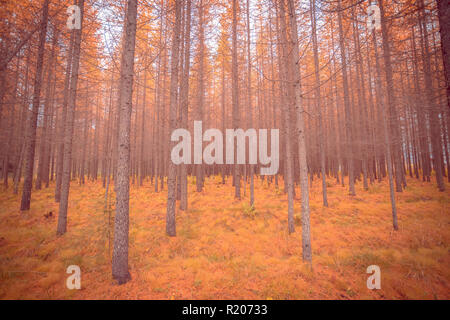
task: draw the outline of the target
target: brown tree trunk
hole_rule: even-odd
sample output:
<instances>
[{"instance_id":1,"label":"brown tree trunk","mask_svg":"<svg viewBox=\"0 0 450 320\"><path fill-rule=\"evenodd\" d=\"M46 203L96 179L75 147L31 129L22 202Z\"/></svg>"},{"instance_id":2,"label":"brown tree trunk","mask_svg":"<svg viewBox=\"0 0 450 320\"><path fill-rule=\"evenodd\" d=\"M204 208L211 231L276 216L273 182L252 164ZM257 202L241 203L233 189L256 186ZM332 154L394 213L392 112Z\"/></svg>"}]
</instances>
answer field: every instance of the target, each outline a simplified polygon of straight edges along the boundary
<instances>
[{"instance_id":1,"label":"brown tree trunk","mask_svg":"<svg viewBox=\"0 0 450 320\"><path fill-rule=\"evenodd\" d=\"M16 106L18 91L18 85L20 69L20 64L21 58L19 57L17 58L16 73L14 83L13 95L10 114L10 122L8 126L8 130L9 132L6 145L5 151L5 155L3 169L3 174L4 186L6 190L8 187L9 170L10 160L15 152L12 152L13 148L13 140L15 137L15 118ZM12 163L14 169L16 167L16 163Z\"/></svg>"},{"instance_id":2,"label":"brown tree trunk","mask_svg":"<svg viewBox=\"0 0 450 320\"><path fill-rule=\"evenodd\" d=\"M52 99L50 97L52 86L51 79L52 81L52 74L53 68L52 66L55 62L55 54L58 37L56 27L54 30L52 48L51 54L48 60L48 71L46 85L45 102L44 106L43 123L39 155L39 159L37 173L36 185L36 189L41 189L41 184L44 179L44 182L48 181L48 175L47 178L44 176L47 170L45 169L47 165L47 154L49 151L49 139L50 131L49 124L51 109ZM51 126L51 120L50 123Z\"/></svg>"},{"instance_id":3,"label":"brown tree trunk","mask_svg":"<svg viewBox=\"0 0 450 320\"><path fill-rule=\"evenodd\" d=\"M349 195L355 195L354 176L354 170L353 137L351 125L352 121L351 113L350 108L351 108L350 103L349 97L350 97L349 89L347 72L346 51L345 41L343 28L341 8L341 0L338 0L338 14L339 34L340 50L342 62L343 91L344 97L345 119L345 125L347 138L346 141L347 146L346 151L349 179Z\"/></svg>"},{"instance_id":4,"label":"brown tree trunk","mask_svg":"<svg viewBox=\"0 0 450 320\"><path fill-rule=\"evenodd\" d=\"M180 89L181 95L180 103L181 109L180 111L181 115L181 126L186 129L188 129L188 118L189 96L189 85L190 63L190 51L191 41L190 37L191 29L191 0L187 0L187 6L185 14L186 18L185 25L186 30L184 36L185 40L184 57L184 73L182 76L181 91ZM187 210L188 206L188 195L187 172L187 164L181 164L181 168L180 179L181 189L180 210Z\"/></svg>"},{"instance_id":5,"label":"brown tree trunk","mask_svg":"<svg viewBox=\"0 0 450 320\"><path fill-rule=\"evenodd\" d=\"M300 60L298 39L297 24L294 2L293 0L288 0L288 4L290 20L291 41L293 46L292 50L291 65L293 72L293 85L296 116L296 128L298 136L298 151L300 175L301 198L302 200L301 206L302 236L302 254L303 260L311 263L312 259L312 255L310 231L310 218L309 195L307 157L304 117L304 109L302 99L300 84ZM329 205L325 200L323 205ZM324 169L321 174L325 175Z\"/></svg>"},{"instance_id":6,"label":"brown tree trunk","mask_svg":"<svg viewBox=\"0 0 450 320\"><path fill-rule=\"evenodd\" d=\"M63 170L64 146L64 139L65 127L67 115L67 109L69 94L72 65L73 55L73 50L75 37L75 33L73 30L71 33L69 46L67 56L64 85L63 98L63 102L61 112L60 123L58 123L59 129L57 147L56 177L55 197L55 201L58 202L60 201L61 193L61 185Z\"/></svg>"},{"instance_id":7,"label":"brown tree trunk","mask_svg":"<svg viewBox=\"0 0 450 320\"><path fill-rule=\"evenodd\" d=\"M232 3L232 102L233 124L233 129L237 129L239 126L239 92L238 67L237 48L238 44L237 39L237 25L238 21L237 16L237 0L233 0ZM235 193L235 198L239 199L241 198L240 189L240 168L236 161L237 157L237 152L234 152L234 171Z\"/></svg>"},{"instance_id":8,"label":"brown tree trunk","mask_svg":"<svg viewBox=\"0 0 450 320\"><path fill-rule=\"evenodd\" d=\"M357 21L354 8L352 8L352 17L354 18L353 29L354 40L355 44L356 66L356 75L359 110L360 110L360 121L359 121L361 141L362 170L363 176L363 186L365 190L368 190L368 182L367 178L368 174L368 156L369 150L368 146L370 141L368 127L369 127L368 122L367 115L368 117L364 75L364 67L361 54L358 22Z\"/></svg>"},{"instance_id":9,"label":"brown tree trunk","mask_svg":"<svg viewBox=\"0 0 450 320\"><path fill-rule=\"evenodd\" d=\"M394 92L395 88L393 80L393 75L391 59L391 54L387 22L384 9L383 0L379 0L379 4L381 17L381 26L383 46L383 55L385 67L387 101L387 103L389 118L390 132L391 152L394 159L395 177L396 192L402 192L403 168L400 151L400 138L397 113L396 108L396 104Z\"/></svg>"},{"instance_id":10,"label":"brown tree trunk","mask_svg":"<svg viewBox=\"0 0 450 320\"><path fill-rule=\"evenodd\" d=\"M446 84L447 103L450 110L450 0L437 0L438 15L440 28L441 43L442 57L444 68L444 72Z\"/></svg>"},{"instance_id":11,"label":"brown tree trunk","mask_svg":"<svg viewBox=\"0 0 450 320\"><path fill-rule=\"evenodd\" d=\"M124 25L124 33L121 63L120 79L119 122L118 151L116 185L116 213L114 221L114 246L112 262L112 276L120 284L128 282L131 278L128 268L128 252L129 220L129 189L130 167L130 134L132 102L134 64L135 44L136 38L137 0L128 0L127 5L127 10Z\"/></svg>"},{"instance_id":12,"label":"brown tree trunk","mask_svg":"<svg viewBox=\"0 0 450 320\"><path fill-rule=\"evenodd\" d=\"M251 75L252 71L251 64L251 51L250 53L251 48L250 41L251 43L250 32L250 17L249 0L247 0L246 7L247 29L247 49L248 71L248 81L247 85L248 103L248 114L247 112L248 120L248 128L252 128L253 124L252 100L251 81ZM249 165L250 183L250 206L253 207L254 205L254 165Z\"/></svg>"},{"instance_id":13,"label":"brown tree trunk","mask_svg":"<svg viewBox=\"0 0 450 320\"><path fill-rule=\"evenodd\" d=\"M378 100L378 109L380 113L382 125L384 142L385 146L387 166L389 183L390 191L390 196L392 212L393 220L393 226L394 230L398 230L397 213L395 196L393 176L393 172L391 149L391 144L385 107L383 101ZM377 96L380 97L379 92L381 89L381 80L379 68L378 55L376 43L376 32L377 31L373 30L373 38L374 48L376 60L377 76L376 83L376 88Z\"/></svg>"},{"instance_id":14,"label":"brown tree trunk","mask_svg":"<svg viewBox=\"0 0 450 320\"><path fill-rule=\"evenodd\" d=\"M142 104L141 127L141 131L140 135L141 137L140 141L139 164L139 186L142 186L145 175L144 168L144 163L145 159L144 155L145 147L144 149L145 143L145 123L146 111L147 85L147 70L144 70L143 85L143 100ZM145 57L144 62L144 64L147 65L147 60ZM137 122L136 125L137 127Z\"/></svg>"},{"instance_id":15,"label":"brown tree trunk","mask_svg":"<svg viewBox=\"0 0 450 320\"><path fill-rule=\"evenodd\" d=\"M25 211L30 209L34 163L36 139L36 133L38 114L40 103L40 94L42 82L42 75L45 45L47 30L49 0L44 0L42 12L42 18L39 38L38 55L36 65L36 71L34 85L33 101L32 108L28 123L28 136L26 141L25 156L25 177L22 195L20 210Z\"/></svg>"},{"instance_id":16,"label":"brown tree trunk","mask_svg":"<svg viewBox=\"0 0 450 320\"><path fill-rule=\"evenodd\" d=\"M72 157L72 146L75 112L77 93L77 88L79 67L82 27L84 4L84 0L79 0L78 5L80 8L81 29L74 29L74 43L72 64L71 71L71 76L69 88L69 94L66 119L66 123L64 125L64 141L63 164L63 168L61 180L61 195L58 216L57 235L63 235L67 229L67 213L69 194Z\"/></svg>"},{"instance_id":17,"label":"brown tree trunk","mask_svg":"<svg viewBox=\"0 0 450 320\"><path fill-rule=\"evenodd\" d=\"M323 205L328 208L327 191L326 177L325 168L325 154L323 124L320 86L320 78L319 71L320 73L319 64L318 49L316 27L316 5L315 0L310 0L311 23L312 27L312 37L314 57L315 77L315 96L316 108L318 116L319 134L319 152L322 181L322 187Z\"/></svg>"},{"instance_id":18,"label":"brown tree trunk","mask_svg":"<svg viewBox=\"0 0 450 320\"><path fill-rule=\"evenodd\" d=\"M293 203L294 199L294 187L293 174L294 166L291 135L292 131L290 114L291 106L294 98L292 88L293 79L292 70L289 73L289 69L293 66L288 62L290 57L288 52L292 49L287 47L287 39L286 30L287 32L286 21L285 6L284 1L280 1L277 5L276 9L278 25L277 26L279 55L281 59L279 59L279 66L281 77L283 83L281 86L282 102L282 112L285 131L285 174L284 178L285 182L285 186L288 196L288 232L291 233L295 232L294 215L294 207Z\"/></svg>"},{"instance_id":19,"label":"brown tree trunk","mask_svg":"<svg viewBox=\"0 0 450 320\"><path fill-rule=\"evenodd\" d=\"M169 138L171 149L175 144L170 139L171 132L176 129L177 121L177 103L178 81L178 71L180 39L180 30L181 12L182 0L175 0L175 24L172 37L171 60L171 67L170 96L169 125ZM175 212L176 208L176 178L177 172L176 167L173 161L169 161L168 172L168 194L166 220L166 233L170 236L176 236Z\"/></svg>"},{"instance_id":20,"label":"brown tree trunk","mask_svg":"<svg viewBox=\"0 0 450 320\"><path fill-rule=\"evenodd\" d=\"M435 103L433 95L433 85L431 75L431 66L428 37L428 33L426 23L424 0L419 0L421 14L419 24L421 28L420 28L423 34L423 55L422 55L424 70L425 88L425 92L427 100L427 108L429 112L431 135L431 141L433 160L433 166L435 171L437 184L439 191L445 191L445 186L443 178L442 161L441 131L440 128L439 113L440 109L439 105Z\"/></svg>"},{"instance_id":21,"label":"brown tree trunk","mask_svg":"<svg viewBox=\"0 0 450 320\"><path fill-rule=\"evenodd\" d=\"M198 43L199 53L198 79L197 90L197 112L196 121L203 121L204 97L205 92L204 85L204 59L205 61L204 53L205 49L204 38L204 5L203 0L200 0L198 9L199 13L199 45ZM203 164L196 164L196 186L197 192L201 192L203 188L204 172L204 168Z\"/></svg>"}]
</instances>

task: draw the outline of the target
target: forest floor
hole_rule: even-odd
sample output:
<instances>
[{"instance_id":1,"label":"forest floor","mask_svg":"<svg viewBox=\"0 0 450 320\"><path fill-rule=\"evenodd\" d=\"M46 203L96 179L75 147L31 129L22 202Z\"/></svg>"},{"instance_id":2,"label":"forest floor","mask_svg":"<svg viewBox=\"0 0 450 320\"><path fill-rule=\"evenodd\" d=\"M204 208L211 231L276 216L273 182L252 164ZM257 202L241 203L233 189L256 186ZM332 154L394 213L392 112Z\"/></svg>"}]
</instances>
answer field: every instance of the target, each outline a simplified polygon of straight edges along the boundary
<instances>
[{"instance_id":1,"label":"forest floor","mask_svg":"<svg viewBox=\"0 0 450 320\"><path fill-rule=\"evenodd\" d=\"M0 193L0 299L450 299L450 192L438 193L434 179L430 184L408 178L408 188L401 194L397 193L399 230L393 231L387 182L373 184L368 191L362 190L361 182L357 184L357 196L349 196L346 189L330 179L328 183L329 208L323 208L320 184L316 179L311 189L311 221L313 269L301 261L300 191L296 189L295 213L296 232L288 236L287 227L287 195L255 178L255 211L248 206L248 195L241 201L235 201L231 179L223 186L219 177L209 177L202 193L196 193L193 181L189 181L189 210L185 212L177 211L177 236L172 238L165 235L166 192L156 193L148 180L142 188L131 186L129 263L132 280L123 286L115 285L111 275L112 235L114 210L104 210L104 190L99 183L89 182L82 186L73 180L71 187L67 234L56 237L57 207L53 197L54 187L32 192L31 211L22 215L19 210L20 197L2 189ZM73 264L81 267L81 290L66 289L66 268ZM367 277L366 270L369 265L378 265L381 269L381 290L369 290L366 285ZM51 211L52 217L45 217Z\"/></svg>"}]
</instances>

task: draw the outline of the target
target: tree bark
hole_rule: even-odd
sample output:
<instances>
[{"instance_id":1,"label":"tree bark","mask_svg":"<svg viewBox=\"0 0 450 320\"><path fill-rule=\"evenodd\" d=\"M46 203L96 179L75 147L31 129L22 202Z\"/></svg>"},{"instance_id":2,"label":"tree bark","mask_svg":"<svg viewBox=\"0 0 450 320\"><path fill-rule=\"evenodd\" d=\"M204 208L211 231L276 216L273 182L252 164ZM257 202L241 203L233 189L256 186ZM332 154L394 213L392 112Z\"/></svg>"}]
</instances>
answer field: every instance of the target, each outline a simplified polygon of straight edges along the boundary
<instances>
[{"instance_id":1,"label":"tree bark","mask_svg":"<svg viewBox=\"0 0 450 320\"><path fill-rule=\"evenodd\" d=\"M137 6L137 0L128 0L124 29L124 37L121 62L120 90L119 113L119 124L118 149L116 191L116 213L114 227L114 246L112 264L112 276L120 284L124 284L130 280L131 276L128 270L128 252L129 220L129 188L130 166L130 134L133 86L134 62L136 34Z\"/></svg>"},{"instance_id":2,"label":"tree bark","mask_svg":"<svg viewBox=\"0 0 450 320\"><path fill-rule=\"evenodd\" d=\"M309 195L307 157L304 117L303 118L304 110L301 92L300 81L301 77L300 72L300 60L298 40L298 32L295 8L293 0L288 0L288 5L290 20L291 39L293 47L292 50L291 69L292 68L294 77L293 86L295 96L296 124L296 128L298 136L298 150L300 177L301 197L302 201L301 205L302 237L302 254L303 260L311 263L312 259L312 255L310 229L310 218ZM326 201L326 196L324 199L324 205L328 205ZM325 175L324 169L321 174Z\"/></svg>"},{"instance_id":3,"label":"tree bark","mask_svg":"<svg viewBox=\"0 0 450 320\"><path fill-rule=\"evenodd\" d=\"M55 201L58 202L60 201L61 193L61 184L63 171L64 145L64 137L65 127L67 116L67 109L69 94L72 65L73 55L73 50L75 38L75 33L73 30L71 33L68 51L67 56L64 85L63 98L63 102L61 112L60 123L58 123L59 129L57 147L56 177L55 196Z\"/></svg>"},{"instance_id":4,"label":"tree bark","mask_svg":"<svg viewBox=\"0 0 450 320\"><path fill-rule=\"evenodd\" d=\"M315 0L310 0L311 21L312 29L312 37L314 57L315 77L315 96L316 108L318 116L319 136L319 150L320 162L322 181L322 187L323 205L328 208L327 191L326 177L325 168L325 154L323 124L320 86L319 63L318 50L317 38L316 27L316 5Z\"/></svg>"},{"instance_id":5,"label":"tree bark","mask_svg":"<svg viewBox=\"0 0 450 320\"><path fill-rule=\"evenodd\" d=\"M238 21L237 16L237 0L233 0L232 3L232 103L233 125L233 129L237 129L239 126L239 92L238 69L237 46L238 46L237 37L237 25ZM235 194L235 199L241 199L240 188L240 168L236 161L237 157L237 152L234 152L234 172Z\"/></svg>"},{"instance_id":6,"label":"tree bark","mask_svg":"<svg viewBox=\"0 0 450 320\"><path fill-rule=\"evenodd\" d=\"M247 0L246 7L247 29L247 49L248 71L248 81L247 85L248 103L248 128L252 128L253 126L252 94L251 85L251 75L252 71L251 64L251 46L250 41L251 43L250 32L250 9L249 0ZM254 166L249 164L250 184L250 206L253 207L254 205Z\"/></svg>"},{"instance_id":7,"label":"tree bark","mask_svg":"<svg viewBox=\"0 0 450 320\"><path fill-rule=\"evenodd\" d=\"M440 28L441 42L442 57L444 68L444 72L446 84L447 103L450 110L450 0L437 0L438 15Z\"/></svg>"},{"instance_id":8,"label":"tree bark","mask_svg":"<svg viewBox=\"0 0 450 320\"><path fill-rule=\"evenodd\" d=\"M189 96L189 85L190 63L190 51L191 41L190 37L191 29L191 0L187 0L187 6L185 14L186 18L185 27L186 29L184 37L185 37L184 60L184 72L181 85L181 97L180 101L181 109L181 124L183 128L188 129L188 118ZM187 172L187 164L181 164L181 183L181 191L180 210L187 210L188 206L188 195Z\"/></svg>"},{"instance_id":9,"label":"tree bark","mask_svg":"<svg viewBox=\"0 0 450 320\"><path fill-rule=\"evenodd\" d=\"M175 0L175 23L172 40L171 65L170 97L169 124L169 138L171 150L175 144L170 139L171 132L176 129L177 119L177 103L178 81L178 71L180 39L180 30L181 12L182 0ZM175 209L176 211L176 178L177 172L176 167L173 161L169 161L168 172L168 194L166 220L166 233L170 236L176 236Z\"/></svg>"},{"instance_id":10,"label":"tree bark","mask_svg":"<svg viewBox=\"0 0 450 320\"><path fill-rule=\"evenodd\" d=\"M22 195L21 205L20 210L25 211L30 209L34 163L36 139L36 132L39 108L40 106L40 96L42 81L42 77L44 54L48 20L48 14L49 0L44 0L42 12L42 18L39 38L38 55L36 65L36 71L34 85L33 101L31 113L29 117L28 136L26 141L25 156L25 177Z\"/></svg>"},{"instance_id":11,"label":"tree bark","mask_svg":"<svg viewBox=\"0 0 450 320\"><path fill-rule=\"evenodd\" d=\"M80 29L74 29L74 43L72 64L71 71L71 76L69 88L68 106L67 107L66 122L64 125L64 141L63 164L63 169L61 179L61 196L59 206L57 232L58 235L63 235L67 229L67 213L69 194L72 157L72 148L73 132L77 94L78 74L79 70L80 52L84 5L84 0L79 0L81 27Z\"/></svg>"},{"instance_id":12,"label":"tree bark","mask_svg":"<svg viewBox=\"0 0 450 320\"><path fill-rule=\"evenodd\" d=\"M350 97L349 88L347 70L346 53L346 49L342 19L341 6L341 0L338 0L338 13L339 35L340 49L342 65L343 88L345 115L346 141L347 146L346 151L347 163L348 167L349 183L349 194L353 196L355 195L354 176L354 165L353 142L353 135L351 126L352 120L350 108L351 108L350 104L349 95Z\"/></svg>"},{"instance_id":13,"label":"tree bark","mask_svg":"<svg viewBox=\"0 0 450 320\"><path fill-rule=\"evenodd\" d=\"M42 180L47 183L48 179L48 174L46 178L44 173L48 172L45 167L48 165L47 157L48 159L47 153L48 154L50 147L48 143L49 139L51 120L49 126L50 115L52 100L50 97L52 85L51 81L52 79L52 66L55 62L55 54L58 37L56 27L54 30L52 48L51 54L48 60L48 69L45 98L44 113L44 119L41 137L41 140L39 156L39 163L37 172L36 189L41 189Z\"/></svg>"},{"instance_id":14,"label":"tree bark","mask_svg":"<svg viewBox=\"0 0 450 320\"><path fill-rule=\"evenodd\" d=\"M424 0L419 0L421 14L419 23L423 34L423 53L422 57L424 69L425 91L427 102L427 108L429 112L431 137L431 143L433 159L433 166L435 171L437 184L439 191L445 191L445 186L443 178L442 156L441 135L439 116L440 106L435 103L433 95L433 85L431 75L431 66L429 46L424 4Z\"/></svg>"},{"instance_id":15,"label":"tree bark","mask_svg":"<svg viewBox=\"0 0 450 320\"><path fill-rule=\"evenodd\" d=\"M389 118L390 132L391 152L394 159L395 178L396 192L402 192L403 168L400 150L400 138L396 105L396 101L394 92L395 88L393 80L393 73L391 59L391 53L387 23L384 8L383 0L379 0L379 4L381 17L381 27L383 47L383 55L385 67L387 101L387 103Z\"/></svg>"}]
</instances>

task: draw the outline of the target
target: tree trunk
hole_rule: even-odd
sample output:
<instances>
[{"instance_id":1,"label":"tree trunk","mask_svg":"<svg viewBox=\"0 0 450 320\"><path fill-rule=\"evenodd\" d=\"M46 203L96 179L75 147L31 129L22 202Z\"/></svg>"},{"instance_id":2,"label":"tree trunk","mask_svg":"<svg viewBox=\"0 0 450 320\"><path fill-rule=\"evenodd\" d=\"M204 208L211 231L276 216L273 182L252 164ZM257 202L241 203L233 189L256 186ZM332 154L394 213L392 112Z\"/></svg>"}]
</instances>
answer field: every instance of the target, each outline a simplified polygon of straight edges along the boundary
<instances>
[{"instance_id":1,"label":"tree trunk","mask_svg":"<svg viewBox=\"0 0 450 320\"><path fill-rule=\"evenodd\" d=\"M63 102L61 112L60 123L58 123L59 129L57 147L56 177L55 197L55 201L58 202L60 201L61 193L61 185L63 170L64 146L64 137L65 127L67 116L67 109L69 94L72 65L73 55L73 50L75 37L75 33L73 30L71 33L69 46L67 56L67 63L65 73L64 87L63 96Z\"/></svg>"},{"instance_id":2,"label":"tree trunk","mask_svg":"<svg viewBox=\"0 0 450 320\"><path fill-rule=\"evenodd\" d=\"M52 99L50 99L51 90L52 86L52 66L55 62L54 61L55 57L55 53L58 37L56 27L54 30L52 48L51 54L48 60L48 71L46 85L45 101L43 118L44 118L42 130L38 164L36 185L36 189L41 189L42 180L45 182L49 179L44 176L47 170L45 169L47 165L47 154L50 148L48 144L50 131L49 124L51 109ZM50 123L51 126L51 120Z\"/></svg>"},{"instance_id":3,"label":"tree trunk","mask_svg":"<svg viewBox=\"0 0 450 320\"><path fill-rule=\"evenodd\" d=\"M128 0L127 5L127 11L124 26L124 33L121 63L120 80L119 120L118 152L116 180L116 211L114 227L114 246L112 264L112 276L120 284L128 282L131 278L128 268L128 247L129 225L129 188L130 166L130 134L132 102L134 63L136 32L137 8L137 0Z\"/></svg>"},{"instance_id":4,"label":"tree trunk","mask_svg":"<svg viewBox=\"0 0 450 320\"><path fill-rule=\"evenodd\" d=\"M285 174L284 178L285 182L285 186L288 196L288 232L291 233L295 232L294 215L294 208L293 204L294 198L294 190L293 171L294 167L292 145L292 132L290 114L291 106L293 99L292 84L293 80L292 69L289 73L290 64L289 63L289 52L291 48L287 48L286 21L285 6L284 1L280 1L277 5L276 9L278 25L277 23L279 58L279 66L282 83L280 89L282 96L282 113L285 131Z\"/></svg>"},{"instance_id":5,"label":"tree trunk","mask_svg":"<svg viewBox=\"0 0 450 320\"><path fill-rule=\"evenodd\" d=\"M444 68L444 72L446 84L447 103L450 110L450 0L437 0L438 15L440 28L441 43L442 57Z\"/></svg>"},{"instance_id":6,"label":"tree trunk","mask_svg":"<svg viewBox=\"0 0 450 320\"><path fill-rule=\"evenodd\" d=\"M400 151L400 138L398 121L396 108L396 104L394 92L395 88L393 80L393 75L391 59L391 54L387 22L384 10L383 0L379 0L379 4L381 17L381 25L383 48L383 55L385 67L387 101L390 130L391 153L394 159L395 177L396 192L402 192L403 168Z\"/></svg>"},{"instance_id":7,"label":"tree trunk","mask_svg":"<svg viewBox=\"0 0 450 320\"><path fill-rule=\"evenodd\" d=\"M304 109L301 96L300 79L300 60L298 40L297 24L295 8L293 0L288 0L288 4L290 20L291 39L293 47L292 50L291 67L293 71L293 87L295 96L296 124L296 128L298 136L298 151L300 174L300 181L302 204L301 202L302 240L302 254L303 260L311 263L312 259L312 255L310 231L310 218L309 195L307 160L307 155L305 133L305 127L303 115L304 113ZM325 175L324 169L321 174ZM323 205L327 205L326 200Z\"/></svg>"},{"instance_id":8,"label":"tree trunk","mask_svg":"<svg viewBox=\"0 0 450 320\"><path fill-rule=\"evenodd\" d=\"M383 101L378 101L378 109L381 115L381 118L386 155L387 166L389 182L390 192L390 196L392 212L393 220L393 226L394 230L398 230L397 214L396 205L394 186L393 176L393 172L391 149L391 144L388 126L388 122L386 118L386 112ZM373 32L373 36L374 48L376 60L377 73L376 86L377 95L379 98L379 92L381 89L381 79L379 69L378 59L378 55L376 43L376 34L374 29Z\"/></svg>"},{"instance_id":9,"label":"tree trunk","mask_svg":"<svg viewBox=\"0 0 450 320\"><path fill-rule=\"evenodd\" d=\"M67 107L66 122L64 125L64 141L63 164L63 168L61 180L61 195L59 207L58 218L57 234L62 235L66 232L67 226L67 213L69 193L72 156L72 146L75 112L77 93L77 88L79 67L82 27L84 4L84 0L79 0L78 5L80 8L81 29L74 29L74 43L72 64L71 71L71 76L69 88L68 106Z\"/></svg>"},{"instance_id":10,"label":"tree trunk","mask_svg":"<svg viewBox=\"0 0 450 320\"><path fill-rule=\"evenodd\" d=\"M203 121L204 95L205 94L204 89L204 50L205 46L204 41L204 15L203 0L200 0L198 9L199 13L199 45L198 43L199 53L198 79L197 90L197 112L196 121ZM203 188L204 170L203 164L196 164L196 186L197 192L201 192Z\"/></svg>"},{"instance_id":11,"label":"tree trunk","mask_svg":"<svg viewBox=\"0 0 450 320\"><path fill-rule=\"evenodd\" d=\"M36 139L36 132L39 108L40 106L40 94L42 82L42 75L45 45L47 31L48 15L49 0L44 0L41 25L40 29L38 55L36 65L36 71L34 85L33 101L31 113L29 117L28 136L26 141L25 156L25 177L22 195L21 205L20 209L23 211L31 209L30 208L34 163Z\"/></svg>"},{"instance_id":12,"label":"tree trunk","mask_svg":"<svg viewBox=\"0 0 450 320\"><path fill-rule=\"evenodd\" d=\"M188 118L189 96L189 85L190 63L190 47L191 41L190 37L191 27L191 0L187 0L187 6L185 14L186 18L185 27L186 29L184 37L185 37L184 60L184 72L181 85L181 97L180 101L181 111L180 109L181 117L181 126L186 129L188 129ZM180 210L187 210L188 206L188 195L187 172L187 164L181 164L181 183L181 191Z\"/></svg>"},{"instance_id":13,"label":"tree trunk","mask_svg":"<svg viewBox=\"0 0 450 320\"><path fill-rule=\"evenodd\" d=\"M246 6L247 28L247 49L248 71L248 81L247 85L248 101L248 128L252 128L253 124L252 100L251 81L251 71L252 73L251 64L251 48L250 41L251 43L250 32L250 17L249 0L247 0ZM253 207L254 205L254 166L249 164L250 184L250 206Z\"/></svg>"},{"instance_id":14,"label":"tree trunk","mask_svg":"<svg viewBox=\"0 0 450 320\"><path fill-rule=\"evenodd\" d=\"M320 73L319 64L318 49L316 29L316 16L315 11L316 7L315 0L310 0L311 21L312 29L312 37L314 56L315 78L315 96L316 108L318 116L319 132L319 151L322 181L322 185L323 205L328 208L327 191L326 179L325 168L325 155L323 126L322 109L320 93L320 78L319 71Z\"/></svg>"},{"instance_id":15,"label":"tree trunk","mask_svg":"<svg viewBox=\"0 0 450 320\"><path fill-rule=\"evenodd\" d=\"M345 125L347 137L346 141L347 146L346 151L349 179L349 194L353 196L355 195L354 177L353 146L353 137L351 125L352 121L351 113L350 108L348 76L347 75L346 49L344 35L342 20L341 5L341 0L338 0L338 16L340 48L342 63L343 91L344 97L345 119Z\"/></svg>"},{"instance_id":16,"label":"tree trunk","mask_svg":"<svg viewBox=\"0 0 450 320\"><path fill-rule=\"evenodd\" d=\"M431 135L431 143L433 159L433 166L435 171L437 184L439 191L445 191L445 186L443 178L442 161L441 131L440 129L439 112L440 106L434 101L433 90L433 85L431 75L431 65L428 38L428 33L426 23L424 3L424 0L418 0L421 7L420 12L421 12L419 24L423 34L423 46L424 54L422 55L424 70L425 88L425 92L427 100L427 108L429 112Z\"/></svg>"},{"instance_id":17,"label":"tree trunk","mask_svg":"<svg viewBox=\"0 0 450 320\"><path fill-rule=\"evenodd\" d=\"M237 0L233 0L232 3L232 102L233 124L233 129L237 129L239 126L239 90L238 69L237 46L238 46L237 37ZM240 190L240 168L236 161L237 157L237 153L235 148L234 157L234 172L235 194L236 199L241 199Z\"/></svg>"},{"instance_id":18,"label":"tree trunk","mask_svg":"<svg viewBox=\"0 0 450 320\"><path fill-rule=\"evenodd\" d=\"M169 126L169 138L171 150L175 144L170 139L171 132L176 129L177 121L177 103L178 81L178 71L180 39L180 30L181 12L182 0L175 0L175 24L172 37L171 60L171 71L170 94ZM176 178L177 172L176 167L173 161L169 161L168 172L168 198L167 203L166 226L166 232L168 236L176 236L175 212L176 208Z\"/></svg>"}]
</instances>

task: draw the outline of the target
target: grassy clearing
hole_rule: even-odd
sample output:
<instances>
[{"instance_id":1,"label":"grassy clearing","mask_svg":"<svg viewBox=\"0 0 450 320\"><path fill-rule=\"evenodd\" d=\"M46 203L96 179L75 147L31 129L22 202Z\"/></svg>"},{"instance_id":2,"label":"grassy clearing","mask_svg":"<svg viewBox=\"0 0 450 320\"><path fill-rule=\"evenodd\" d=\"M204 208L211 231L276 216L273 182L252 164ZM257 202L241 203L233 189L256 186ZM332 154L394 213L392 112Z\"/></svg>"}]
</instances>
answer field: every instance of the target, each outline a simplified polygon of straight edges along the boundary
<instances>
[{"instance_id":1,"label":"grassy clearing","mask_svg":"<svg viewBox=\"0 0 450 320\"><path fill-rule=\"evenodd\" d=\"M131 186L130 239L129 261L132 281L122 286L115 285L111 277L111 264L114 208L105 211L103 207L103 190L99 184L89 182L82 188L76 183L72 183L69 210L68 233L61 237L56 236L57 205L53 200L53 188L33 192L31 211L22 215L19 211L19 197L12 194L10 190L0 192L0 299L146 299L416 299L450 299L449 210L450 192L439 193L433 184L409 179L407 190L397 195L400 231L394 233L392 226L387 183L375 183L366 193L358 183L356 197L348 196L347 189L328 180L330 208L322 208L319 182L315 182L311 189L311 220L313 259L313 270L301 261L301 235L300 190L296 190L295 216L296 232L289 236L287 232L287 200L281 189L268 188L266 182L255 179L255 207L249 207L247 197L240 201L234 200L231 180L222 186L220 176L208 178L203 194L195 193L195 178L190 183L189 211L185 212L177 211L177 238L168 238L165 234L165 192L155 194L148 181L142 188ZM66 269L69 264L78 264L82 271L82 290L69 290L65 288ZM366 287L366 268L373 263L381 267L381 290L370 291ZM44 217L51 211L52 217Z\"/></svg>"}]
</instances>

